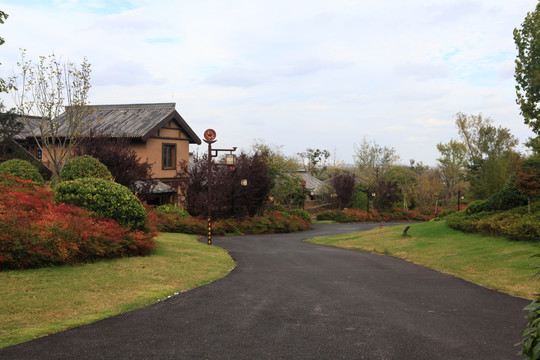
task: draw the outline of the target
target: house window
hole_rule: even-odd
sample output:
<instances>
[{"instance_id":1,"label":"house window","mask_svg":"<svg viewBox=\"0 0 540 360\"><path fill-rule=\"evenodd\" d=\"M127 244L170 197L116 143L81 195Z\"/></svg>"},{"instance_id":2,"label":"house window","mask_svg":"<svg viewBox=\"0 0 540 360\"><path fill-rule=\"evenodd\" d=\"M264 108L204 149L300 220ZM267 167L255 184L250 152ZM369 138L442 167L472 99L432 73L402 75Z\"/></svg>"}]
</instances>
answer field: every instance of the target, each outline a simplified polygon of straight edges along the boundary
<instances>
[{"instance_id":1,"label":"house window","mask_svg":"<svg viewBox=\"0 0 540 360\"><path fill-rule=\"evenodd\" d=\"M175 169L176 167L176 144L163 144L163 152L162 163L162 167L164 170L169 169Z\"/></svg>"}]
</instances>

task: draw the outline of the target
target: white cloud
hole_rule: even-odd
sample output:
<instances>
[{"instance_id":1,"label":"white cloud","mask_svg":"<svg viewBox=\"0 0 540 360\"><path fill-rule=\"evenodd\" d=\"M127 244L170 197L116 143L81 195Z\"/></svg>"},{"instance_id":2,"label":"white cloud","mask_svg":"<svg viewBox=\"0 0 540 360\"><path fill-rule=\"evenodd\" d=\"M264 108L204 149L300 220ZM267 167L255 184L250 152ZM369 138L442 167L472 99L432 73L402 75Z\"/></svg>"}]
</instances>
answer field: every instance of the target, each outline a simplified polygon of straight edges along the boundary
<instances>
[{"instance_id":1,"label":"white cloud","mask_svg":"<svg viewBox=\"0 0 540 360\"><path fill-rule=\"evenodd\" d=\"M249 2L245 0L218 1L128 0L119 1L83 0L0 0L0 8L11 15L1 29L6 42L2 47L1 75L11 71L19 57L18 48L27 48L30 56L46 55L53 51L65 58L80 62L86 55L93 68L92 103L111 103L175 101L179 111L200 135L207 127L214 127L223 146L248 147L254 138L264 138L267 142L284 145L283 150L293 154L309 147L336 149L345 162L352 162L353 144L365 136L382 145L395 147L403 159L413 158L433 165L437 156L436 144L458 136L453 124L457 112L482 113L510 130L523 141L532 133L521 121L515 99L513 72L515 53L512 31L521 24L527 12L534 10L537 1L478 0L441 2L437 0L384 1L364 0Z\"/></svg>"},{"instance_id":2,"label":"white cloud","mask_svg":"<svg viewBox=\"0 0 540 360\"><path fill-rule=\"evenodd\" d=\"M450 119L444 119L426 118L428 119L414 120L413 123L423 126L428 127L447 127L447 126L452 124L454 122Z\"/></svg>"}]
</instances>

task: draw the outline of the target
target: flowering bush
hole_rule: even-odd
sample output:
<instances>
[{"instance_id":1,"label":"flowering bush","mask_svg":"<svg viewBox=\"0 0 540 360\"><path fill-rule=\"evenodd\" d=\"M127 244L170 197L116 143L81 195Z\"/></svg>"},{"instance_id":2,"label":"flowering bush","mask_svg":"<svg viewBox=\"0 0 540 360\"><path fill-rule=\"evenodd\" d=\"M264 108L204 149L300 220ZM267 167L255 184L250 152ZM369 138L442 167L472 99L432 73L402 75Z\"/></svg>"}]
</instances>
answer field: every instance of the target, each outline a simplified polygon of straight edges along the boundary
<instances>
[{"instance_id":1,"label":"flowering bush","mask_svg":"<svg viewBox=\"0 0 540 360\"><path fill-rule=\"evenodd\" d=\"M132 230L123 227L111 219L101 219L91 216L87 210L64 204L55 205L51 191L30 181L0 176L0 269L22 269L93 260L100 258L109 258L125 256L145 255L151 252L155 245L153 238L157 233L153 217L149 217L143 230Z\"/></svg>"}]
</instances>

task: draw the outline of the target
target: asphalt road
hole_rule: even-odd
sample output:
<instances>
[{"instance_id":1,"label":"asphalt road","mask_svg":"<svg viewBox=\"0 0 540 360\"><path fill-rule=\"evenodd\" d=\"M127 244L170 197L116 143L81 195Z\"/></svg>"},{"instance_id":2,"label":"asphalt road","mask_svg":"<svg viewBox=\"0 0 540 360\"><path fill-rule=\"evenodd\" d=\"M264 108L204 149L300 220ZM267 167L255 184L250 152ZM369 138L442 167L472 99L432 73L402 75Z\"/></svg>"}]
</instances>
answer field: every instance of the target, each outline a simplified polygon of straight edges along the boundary
<instances>
[{"instance_id":1,"label":"asphalt road","mask_svg":"<svg viewBox=\"0 0 540 360\"><path fill-rule=\"evenodd\" d=\"M301 241L309 237L365 230L375 225L365 224L316 224L311 231L289 234L216 238L213 243L228 250L239 265L230 275L213 283L176 296L146 308L0 350L0 359L336 359L464 359L468 360L518 359L516 343L525 324L523 308L529 301L489 290L448 275L390 257L310 244Z\"/></svg>"}]
</instances>

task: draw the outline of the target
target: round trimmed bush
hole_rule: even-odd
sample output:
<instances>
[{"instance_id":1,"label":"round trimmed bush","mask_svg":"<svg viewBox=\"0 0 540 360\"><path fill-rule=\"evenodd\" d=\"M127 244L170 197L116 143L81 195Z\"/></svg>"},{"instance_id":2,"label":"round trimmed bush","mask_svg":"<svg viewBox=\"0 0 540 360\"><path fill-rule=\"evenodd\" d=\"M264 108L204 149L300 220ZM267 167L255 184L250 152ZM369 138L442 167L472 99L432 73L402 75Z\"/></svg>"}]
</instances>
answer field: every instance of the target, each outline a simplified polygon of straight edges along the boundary
<instances>
[{"instance_id":1,"label":"round trimmed bush","mask_svg":"<svg viewBox=\"0 0 540 360\"><path fill-rule=\"evenodd\" d=\"M287 211L288 214L295 215L311 223L312 219L310 213L305 210L301 209L292 209Z\"/></svg>"},{"instance_id":2,"label":"round trimmed bush","mask_svg":"<svg viewBox=\"0 0 540 360\"><path fill-rule=\"evenodd\" d=\"M74 180L62 182L53 190L55 199L57 203L64 203L85 208L97 216L116 220L119 224L133 228L140 228L144 225L146 218L146 210L136 196L126 187L110 180L95 178L81 178Z\"/></svg>"},{"instance_id":3,"label":"round trimmed bush","mask_svg":"<svg viewBox=\"0 0 540 360\"><path fill-rule=\"evenodd\" d=\"M527 203L527 197L518 192L515 188L509 186L494 194L488 198L485 202L486 211L487 210L503 211L526 205Z\"/></svg>"},{"instance_id":4,"label":"round trimmed bush","mask_svg":"<svg viewBox=\"0 0 540 360\"><path fill-rule=\"evenodd\" d=\"M83 178L99 178L109 180L113 180L113 176L106 166L94 157L87 155L75 157L68 160L65 164L60 177L60 181L68 181Z\"/></svg>"},{"instance_id":5,"label":"round trimmed bush","mask_svg":"<svg viewBox=\"0 0 540 360\"><path fill-rule=\"evenodd\" d=\"M486 205L486 201L484 200L477 200L475 201L474 201L468 205L465 211L466 214L469 215L477 213L488 210Z\"/></svg>"},{"instance_id":6,"label":"round trimmed bush","mask_svg":"<svg viewBox=\"0 0 540 360\"><path fill-rule=\"evenodd\" d=\"M19 159L11 159L0 164L0 174L11 175L24 180L31 180L39 184L43 184L44 180L38 169L28 161Z\"/></svg>"}]
</instances>

